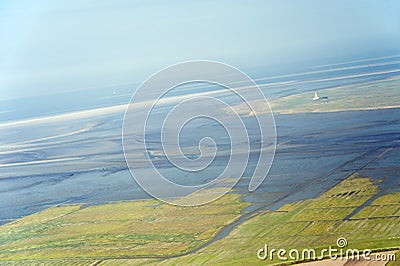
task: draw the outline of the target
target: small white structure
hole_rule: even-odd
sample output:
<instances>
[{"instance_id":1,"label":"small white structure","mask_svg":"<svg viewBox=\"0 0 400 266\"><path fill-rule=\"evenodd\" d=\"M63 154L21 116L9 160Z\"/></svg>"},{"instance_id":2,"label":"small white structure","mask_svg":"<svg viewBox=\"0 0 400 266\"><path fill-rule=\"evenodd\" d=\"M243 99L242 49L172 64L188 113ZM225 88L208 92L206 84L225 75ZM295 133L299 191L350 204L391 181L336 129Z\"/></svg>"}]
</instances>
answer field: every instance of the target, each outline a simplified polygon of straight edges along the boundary
<instances>
[{"instance_id":1,"label":"small white structure","mask_svg":"<svg viewBox=\"0 0 400 266\"><path fill-rule=\"evenodd\" d=\"M320 99L318 95L317 96L317 91L314 91L314 95L313 99L312 97L313 101L319 100Z\"/></svg>"}]
</instances>

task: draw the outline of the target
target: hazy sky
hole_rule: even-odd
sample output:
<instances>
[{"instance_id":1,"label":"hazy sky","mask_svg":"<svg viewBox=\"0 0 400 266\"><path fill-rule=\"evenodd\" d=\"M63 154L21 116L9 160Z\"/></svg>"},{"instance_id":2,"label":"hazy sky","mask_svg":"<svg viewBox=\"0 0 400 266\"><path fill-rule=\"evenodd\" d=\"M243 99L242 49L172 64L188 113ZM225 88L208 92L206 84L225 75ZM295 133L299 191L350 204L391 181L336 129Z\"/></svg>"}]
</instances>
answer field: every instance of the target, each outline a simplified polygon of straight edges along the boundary
<instances>
[{"instance_id":1,"label":"hazy sky","mask_svg":"<svg viewBox=\"0 0 400 266\"><path fill-rule=\"evenodd\" d=\"M400 51L400 1L234 1L144 1L10 1L0 1L0 99L32 94L99 87L108 85L140 82L154 72L168 65L187 60L202 59L222 61L243 69L282 62L315 61L353 59L386 55Z\"/></svg>"}]
</instances>

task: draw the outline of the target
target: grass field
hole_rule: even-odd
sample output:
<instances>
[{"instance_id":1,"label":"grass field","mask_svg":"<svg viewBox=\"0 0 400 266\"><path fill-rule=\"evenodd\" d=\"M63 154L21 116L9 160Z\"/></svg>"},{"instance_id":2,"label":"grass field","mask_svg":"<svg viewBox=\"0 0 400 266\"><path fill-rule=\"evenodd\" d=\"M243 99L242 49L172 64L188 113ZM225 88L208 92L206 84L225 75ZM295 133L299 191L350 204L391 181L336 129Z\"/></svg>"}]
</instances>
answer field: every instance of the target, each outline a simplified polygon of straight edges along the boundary
<instances>
[{"instance_id":1,"label":"grass field","mask_svg":"<svg viewBox=\"0 0 400 266\"><path fill-rule=\"evenodd\" d=\"M197 207L177 207L152 200L121 202L96 206L70 205L54 207L0 227L0 260L75 258L89 259L94 258L117 258L126 257L130 258L151 257L156 257L182 254L203 244L215 235L221 228L237 219L240 215L240 210L249 204L242 202L237 194L230 194L212 203Z\"/></svg>"},{"instance_id":2,"label":"grass field","mask_svg":"<svg viewBox=\"0 0 400 266\"><path fill-rule=\"evenodd\" d=\"M316 199L311 199L287 205L274 212L267 212L256 215L239 226L227 237L213 243L199 253L163 261L162 264L171 265L188 262L199 264L205 261L211 264L232 264L251 265L258 264L262 265L283 262L278 260L268 260L262 261L257 259L257 251L266 244L271 248L279 249L284 248L288 249L297 248L313 248L320 250L330 245L336 247L336 240L340 237L345 237L349 243L348 248L369 249L375 250L400 249L400 217L398 213L400 206L400 193L385 195L379 198L348 219L344 219L370 198L376 195L378 191L377 187L370 179L359 177L355 174L331 189ZM378 217L375 209L382 210Z\"/></svg>"},{"instance_id":3,"label":"grass field","mask_svg":"<svg viewBox=\"0 0 400 266\"><path fill-rule=\"evenodd\" d=\"M364 110L386 108L396 108L400 107L400 96L398 92L400 88L400 77L396 77L394 78L358 84L342 86L318 91L318 95L321 97L328 97L328 99L321 99L317 101L313 101L312 98L315 92L307 92L281 98L271 102L271 107L274 112L279 113L295 113L318 112L331 112L353 110Z\"/></svg>"},{"instance_id":4,"label":"grass field","mask_svg":"<svg viewBox=\"0 0 400 266\"><path fill-rule=\"evenodd\" d=\"M272 100L269 103L273 113L278 114L310 113L319 112L331 112L355 110L369 110L391 108L400 108L400 95L398 92L400 88L400 77L397 76L392 78L382 80L349 85L319 90L318 94L321 100L315 101L312 100L314 93L313 91L309 92L300 93ZM246 103L239 103L232 108L240 115L251 116L255 113L251 113ZM260 106L256 109L258 115L268 111L264 105L266 100L255 100L250 103L254 106ZM231 109L227 108L223 111L230 113Z\"/></svg>"},{"instance_id":5,"label":"grass field","mask_svg":"<svg viewBox=\"0 0 400 266\"><path fill-rule=\"evenodd\" d=\"M355 174L318 197L286 205L274 212L268 211L259 212L233 230L227 237L218 240L194 253L184 254L210 240L220 229L240 217L240 210L247 206L237 194L229 194L210 204L198 207L177 207L159 203L153 200L117 203L86 207L79 205L55 207L0 227L0 265L20 265L22 258L28 265L50 265L54 264L71 265L134 265L149 264L174 265L189 264L262 265L282 262L275 259L262 261L257 258L257 251L266 244L274 249L311 248L319 250L330 245L336 247L336 238L345 237L348 242L348 248L371 249L377 251L400 248L400 192L381 196L364 207L363 204L378 193L378 187L368 178L360 177ZM181 256L166 258L175 255Z\"/></svg>"}]
</instances>

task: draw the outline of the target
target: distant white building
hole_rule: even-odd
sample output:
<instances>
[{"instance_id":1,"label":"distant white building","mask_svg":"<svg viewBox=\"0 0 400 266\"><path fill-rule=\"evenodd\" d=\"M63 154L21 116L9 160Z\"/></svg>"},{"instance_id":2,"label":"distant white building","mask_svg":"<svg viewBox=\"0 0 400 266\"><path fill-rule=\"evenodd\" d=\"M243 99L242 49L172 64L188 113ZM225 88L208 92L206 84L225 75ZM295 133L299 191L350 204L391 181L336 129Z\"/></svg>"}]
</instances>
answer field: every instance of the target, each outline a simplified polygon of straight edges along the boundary
<instances>
[{"instance_id":1,"label":"distant white building","mask_svg":"<svg viewBox=\"0 0 400 266\"><path fill-rule=\"evenodd\" d=\"M318 95L317 96L317 91L314 91L314 97L312 99L315 101L320 99Z\"/></svg>"}]
</instances>

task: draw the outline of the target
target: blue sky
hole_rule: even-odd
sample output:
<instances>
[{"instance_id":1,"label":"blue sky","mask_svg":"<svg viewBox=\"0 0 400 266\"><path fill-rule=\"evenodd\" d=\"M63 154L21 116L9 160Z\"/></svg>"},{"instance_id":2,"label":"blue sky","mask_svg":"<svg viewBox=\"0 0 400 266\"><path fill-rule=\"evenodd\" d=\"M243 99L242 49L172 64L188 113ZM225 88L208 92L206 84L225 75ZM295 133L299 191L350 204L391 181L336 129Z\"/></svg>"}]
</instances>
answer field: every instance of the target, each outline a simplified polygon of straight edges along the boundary
<instances>
[{"instance_id":1,"label":"blue sky","mask_svg":"<svg viewBox=\"0 0 400 266\"><path fill-rule=\"evenodd\" d=\"M289 64L299 62L319 62L324 63L392 54L400 52L400 1L235 1L169 1L49 1L0 1L0 99L20 96L100 87L109 85L141 82L152 73L168 65L187 60L204 59L221 61L243 69L278 64Z\"/></svg>"}]
</instances>

